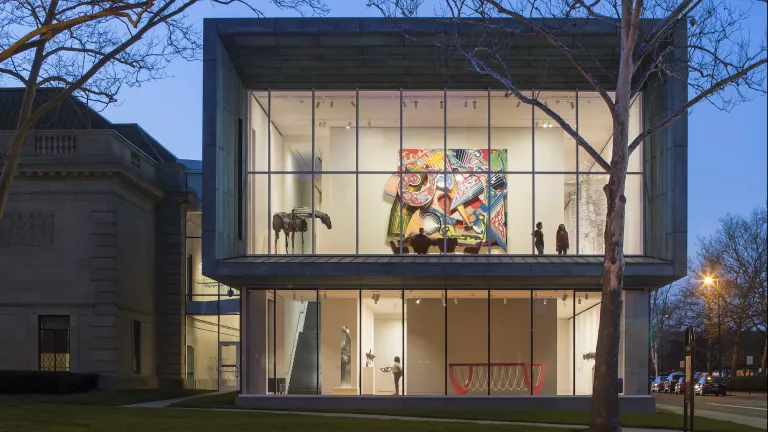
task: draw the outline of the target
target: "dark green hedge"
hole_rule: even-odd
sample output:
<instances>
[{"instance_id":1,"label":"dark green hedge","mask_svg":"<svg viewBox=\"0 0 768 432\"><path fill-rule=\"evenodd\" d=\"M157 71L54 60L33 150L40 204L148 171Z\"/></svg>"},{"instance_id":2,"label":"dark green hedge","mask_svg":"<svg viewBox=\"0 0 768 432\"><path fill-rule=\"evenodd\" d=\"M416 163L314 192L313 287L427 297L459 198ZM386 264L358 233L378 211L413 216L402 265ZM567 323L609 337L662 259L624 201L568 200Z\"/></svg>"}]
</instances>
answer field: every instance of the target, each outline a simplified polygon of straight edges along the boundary
<instances>
[{"instance_id":1,"label":"dark green hedge","mask_svg":"<svg viewBox=\"0 0 768 432\"><path fill-rule=\"evenodd\" d=\"M79 393L92 391L98 386L99 376L96 374L83 374L67 372L16 371L0 371L0 394L60 394Z\"/></svg>"},{"instance_id":2,"label":"dark green hedge","mask_svg":"<svg viewBox=\"0 0 768 432\"><path fill-rule=\"evenodd\" d=\"M768 376L764 375L758 376L739 376L731 377L728 387L730 391L768 391Z\"/></svg>"}]
</instances>

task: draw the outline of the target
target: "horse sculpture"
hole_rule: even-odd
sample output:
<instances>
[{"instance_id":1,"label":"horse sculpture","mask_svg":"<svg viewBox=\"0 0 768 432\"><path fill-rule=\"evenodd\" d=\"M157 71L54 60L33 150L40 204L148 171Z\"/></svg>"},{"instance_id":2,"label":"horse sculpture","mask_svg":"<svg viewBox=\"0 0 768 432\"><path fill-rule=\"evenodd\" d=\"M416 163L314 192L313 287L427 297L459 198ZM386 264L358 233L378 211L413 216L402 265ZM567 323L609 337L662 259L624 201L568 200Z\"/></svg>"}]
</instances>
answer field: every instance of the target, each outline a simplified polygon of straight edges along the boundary
<instances>
[{"instance_id":1,"label":"horse sculpture","mask_svg":"<svg viewBox=\"0 0 768 432\"><path fill-rule=\"evenodd\" d=\"M294 241L296 231L301 233L302 247L302 254L304 250L304 232L307 232L308 226L306 219L314 217L319 219L328 229L332 229L331 218L326 214L317 210L313 213L309 207L295 207L291 213L281 212L274 214L272 221L272 227L275 232L275 249L279 254L279 247L278 243L280 230L285 233L285 243L286 253L288 253L288 238L290 233L291 243L291 248L292 254L295 250Z\"/></svg>"}]
</instances>

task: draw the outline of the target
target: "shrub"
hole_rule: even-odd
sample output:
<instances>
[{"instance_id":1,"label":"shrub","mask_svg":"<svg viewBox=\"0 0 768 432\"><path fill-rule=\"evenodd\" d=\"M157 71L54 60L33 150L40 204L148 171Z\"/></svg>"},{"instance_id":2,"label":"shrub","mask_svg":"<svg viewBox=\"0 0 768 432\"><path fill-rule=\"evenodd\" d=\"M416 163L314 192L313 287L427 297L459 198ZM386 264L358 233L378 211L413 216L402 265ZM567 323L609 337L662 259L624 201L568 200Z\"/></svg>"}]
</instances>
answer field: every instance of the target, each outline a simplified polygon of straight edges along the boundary
<instances>
[{"instance_id":1,"label":"shrub","mask_svg":"<svg viewBox=\"0 0 768 432\"><path fill-rule=\"evenodd\" d=\"M728 388L732 391L761 391L763 392L768 391L768 376L764 375L760 375L756 376L739 376L731 377Z\"/></svg>"},{"instance_id":2,"label":"shrub","mask_svg":"<svg viewBox=\"0 0 768 432\"><path fill-rule=\"evenodd\" d=\"M97 374L83 374L66 372L20 371L0 371L0 394L59 394L80 393L92 391L97 387L99 378Z\"/></svg>"}]
</instances>

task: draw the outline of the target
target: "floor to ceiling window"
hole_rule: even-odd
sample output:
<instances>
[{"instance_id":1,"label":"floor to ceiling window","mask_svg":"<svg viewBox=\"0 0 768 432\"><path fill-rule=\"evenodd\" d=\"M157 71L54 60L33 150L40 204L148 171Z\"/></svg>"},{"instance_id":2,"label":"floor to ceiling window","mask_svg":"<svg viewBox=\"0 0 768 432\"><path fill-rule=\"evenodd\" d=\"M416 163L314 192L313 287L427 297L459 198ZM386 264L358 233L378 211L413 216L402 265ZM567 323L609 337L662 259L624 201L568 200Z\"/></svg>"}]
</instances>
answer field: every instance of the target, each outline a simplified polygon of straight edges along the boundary
<instances>
[{"instance_id":1,"label":"floor to ceiling window","mask_svg":"<svg viewBox=\"0 0 768 432\"><path fill-rule=\"evenodd\" d=\"M599 94L585 91L541 91L525 93L545 105L537 108L499 91L480 90L322 91L274 91L250 92L247 154L247 253L255 255L310 254L335 255L501 254L524 255L601 255L606 203L602 188L609 178L595 158L610 161L612 142L612 118ZM630 157L626 190L627 204L625 250L628 255L643 254L643 173L641 145ZM630 140L640 132L642 99L638 96L633 102L630 115ZM593 151L578 143L564 124L581 136Z\"/></svg>"}]
</instances>

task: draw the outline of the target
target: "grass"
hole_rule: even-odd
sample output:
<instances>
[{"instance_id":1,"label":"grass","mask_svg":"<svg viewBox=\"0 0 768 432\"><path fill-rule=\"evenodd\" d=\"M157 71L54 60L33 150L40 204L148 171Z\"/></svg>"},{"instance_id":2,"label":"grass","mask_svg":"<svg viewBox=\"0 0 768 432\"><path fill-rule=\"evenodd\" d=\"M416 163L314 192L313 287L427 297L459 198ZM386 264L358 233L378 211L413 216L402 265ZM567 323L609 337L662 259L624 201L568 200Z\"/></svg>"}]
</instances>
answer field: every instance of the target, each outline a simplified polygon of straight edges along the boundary
<instances>
[{"instance_id":1,"label":"grass","mask_svg":"<svg viewBox=\"0 0 768 432\"><path fill-rule=\"evenodd\" d=\"M105 406L58 403L34 403L11 407L0 404L0 432L12 431L59 432L129 432L138 431L169 432L173 431L196 432L207 432L215 430L255 430L268 432L297 431L330 432L400 432L407 430L434 432L566 432L569 430L541 427L497 425L475 425L471 424L337 418L244 412L221 412L186 410L146 408L126 408Z\"/></svg>"},{"instance_id":2,"label":"grass","mask_svg":"<svg viewBox=\"0 0 768 432\"><path fill-rule=\"evenodd\" d=\"M99 406L120 406L160 400L174 399L211 392L207 390L175 389L147 389L145 390L128 390L112 392L100 391L62 395L40 395L36 394L26 395L0 395L0 407L36 404L57 404Z\"/></svg>"},{"instance_id":3,"label":"grass","mask_svg":"<svg viewBox=\"0 0 768 432\"><path fill-rule=\"evenodd\" d=\"M69 395L0 395L0 432L26 430L38 432L132 432L138 430L161 432L181 431L190 432L208 432L212 430L255 430L273 432L310 430L314 432L401 432L405 430L415 430L431 432L569 432L568 429L545 427L501 425L475 425L471 424L340 418L247 412L225 412L148 408L126 408L121 405L176 398L200 394L202 391L178 390L137 390L114 392L97 392ZM228 398L234 401L232 394L203 396L222 402Z\"/></svg>"},{"instance_id":4,"label":"grass","mask_svg":"<svg viewBox=\"0 0 768 432\"><path fill-rule=\"evenodd\" d=\"M518 422L587 425L589 420L589 413L581 411L539 411L517 410L469 410L465 411L453 410L360 410L353 409L317 410L308 409L304 411L315 411L362 414L391 415L427 418L444 418L474 420L485 420ZM677 414L663 411L659 411L654 414L640 414L630 413L621 415L621 424L625 427L632 427L656 429L682 429L683 417ZM213 395L174 404L175 407L217 408L235 408L236 392ZM761 430L744 425L696 416L696 430L702 432L757 432Z\"/></svg>"}]
</instances>

